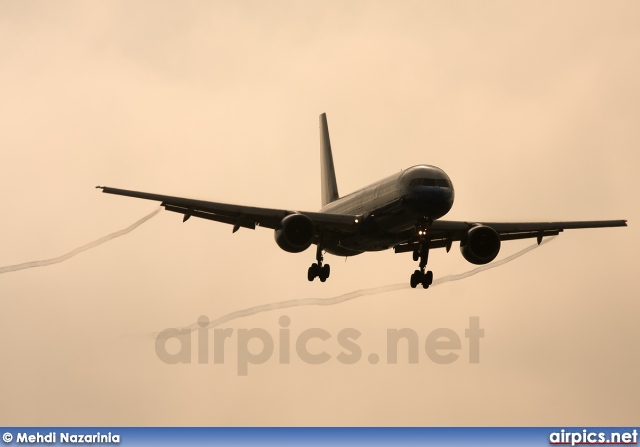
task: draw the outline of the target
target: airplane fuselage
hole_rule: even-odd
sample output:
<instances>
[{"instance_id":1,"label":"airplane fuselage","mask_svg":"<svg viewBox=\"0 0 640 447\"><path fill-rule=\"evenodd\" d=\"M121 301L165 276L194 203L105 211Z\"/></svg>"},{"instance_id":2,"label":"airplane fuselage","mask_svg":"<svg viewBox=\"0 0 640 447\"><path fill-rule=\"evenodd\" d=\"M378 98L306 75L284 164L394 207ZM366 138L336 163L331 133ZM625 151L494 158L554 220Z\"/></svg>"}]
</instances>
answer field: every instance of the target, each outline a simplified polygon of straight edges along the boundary
<instances>
[{"instance_id":1,"label":"airplane fuselage","mask_svg":"<svg viewBox=\"0 0 640 447\"><path fill-rule=\"evenodd\" d=\"M384 250L407 241L414 236L420 223L426 224L447 214L453 205L455 195L453 185L445 172L435 166L425 165L418 165L388 177L350 194L337 199L323 207L320 211L328 213L362 215L361 231L339 240L327 241L322 244L328 253L343 256L355 255L366 251L375 251Z\"/></svg>"}]
</instances>

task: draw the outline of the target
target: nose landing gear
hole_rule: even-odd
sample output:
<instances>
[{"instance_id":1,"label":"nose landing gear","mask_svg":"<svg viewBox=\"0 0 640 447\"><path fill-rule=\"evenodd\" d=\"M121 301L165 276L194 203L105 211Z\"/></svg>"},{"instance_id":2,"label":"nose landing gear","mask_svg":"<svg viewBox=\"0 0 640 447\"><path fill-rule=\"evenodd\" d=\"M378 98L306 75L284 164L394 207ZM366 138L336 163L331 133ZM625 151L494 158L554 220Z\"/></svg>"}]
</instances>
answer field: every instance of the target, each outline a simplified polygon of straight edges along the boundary
<instances>
[{"instance_id":1,"label":"nose landing gear","mask_svg":"<svg viewBox=\"0 0 640 447\"><path fill-rule=\"evenodd\" d=\"M426 289L432 284L433 280L433 275L432 271L424 271L424 269L419 270L415 270L411 275L410 284L412 288L416 288L418 284L422 284L423 288Z\"/></svg>"},{"instance_id":2,"label":"nose landing gear","mask_svg":"<svg viewBox=\"0 0 640 447\"><path fill-rule=\"evenodd\" d=\"M428 260L429 248L429 242L427 238L422 238L419 243L419 248L413 251L413 257L414 261L419 261L419 270L415 270L412 274L410 280L410 284L412 288L416 288L418 284L422 284L423 288L426 289L433 283L433 275L432 271L425 271Z\"/></svg>"}]
</instances>

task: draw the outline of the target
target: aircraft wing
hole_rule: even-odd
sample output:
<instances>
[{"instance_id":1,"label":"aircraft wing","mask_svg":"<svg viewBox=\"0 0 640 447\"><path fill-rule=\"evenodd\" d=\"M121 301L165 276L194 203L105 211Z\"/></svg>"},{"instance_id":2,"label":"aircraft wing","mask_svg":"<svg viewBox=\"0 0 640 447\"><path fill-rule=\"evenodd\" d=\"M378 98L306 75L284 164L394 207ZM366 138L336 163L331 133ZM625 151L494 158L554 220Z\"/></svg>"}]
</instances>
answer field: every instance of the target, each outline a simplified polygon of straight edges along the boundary
<instances>
[{"instance_id":1,"label":"aircraft wing","mask_svg":"<svg viewBox=\"0 0 640 447\"><path fill-rule=\"evenodd\" d=\"M429 238L429 248L446 248L449 252L452 242L462 240L470 228L479 225L489 226L499 234L501 241L531 238L536 238L539 245L543 237L555 236L566 229L615 227L627 226L626 220L586 221L540 222L484 222L435 220L428 230ZM396 253L412 251L418 248L419 243L416 239L393 247Z\"/></svg>"},{"instance_id":2,"label":"aircraft wing","mask_svg":"<svg viewBox=\"0 0 640 447\"><path fill-rule=\"evenodd\" d=\"M184 215L183 222L192 216L233 225L233 232L237 231L240 227L254 229L258 226L274 229L278 228L283 218L287 215L297 213L306 215L313 220L317 230L332 230L340 232L351 232L355 230L359 216L288 210L254 207L205 201L142 192L126 190L102 186L96 186L105 193L113 194L161 202L162 206L168 211L176 212Z\"/></svg>"},{"instance_id":3,"label":"aircraft wing","mask_svg":"<svg viewBox=\"0 0 640 447\"><path fill-rule=\"evenodd\" d=\"M571 229L615 227L627 226L626 220L584 221L542 222L473 222L449 221L435 220L429 229L432 243L429 245L433 248L444 247L452 241L456 241L461 240L470 228L477 225L483 225L491 227L499 234L501 241L530 238L538 238L539 244L543 237L557 235L564 230Z\"/></svg>"}]
</instances>

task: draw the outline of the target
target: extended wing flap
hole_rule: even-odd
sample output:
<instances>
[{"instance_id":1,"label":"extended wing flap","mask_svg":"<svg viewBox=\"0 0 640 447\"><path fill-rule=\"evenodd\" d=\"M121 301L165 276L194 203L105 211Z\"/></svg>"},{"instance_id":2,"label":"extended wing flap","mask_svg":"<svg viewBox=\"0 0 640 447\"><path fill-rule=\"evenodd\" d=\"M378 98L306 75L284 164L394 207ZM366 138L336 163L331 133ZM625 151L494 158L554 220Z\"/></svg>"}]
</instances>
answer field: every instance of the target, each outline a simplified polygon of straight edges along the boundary
<instances>
[{"instance_id":1,"label":"extended wing flap","mask_svg":"<svg viewBox=\"0 0 640 447\"><path fill-rule=\"evenodd\" d=\"M544 230L540 231L521 232L513 233L500 233L500 241L514 240L532 238L536 237L540 239L544 237L553 236L557 236L563 230Z\"/></svg>"},{"instance_id":2,"label":"extended wing flap","mask_svg":"<svg viewBox=\"0 0 640 447\"><path fill-rule=\"evenodd\" d=\"M188 220L191 216L205 219L233 225L236 230L240 227L252 229L256 229L257 222L251 220L247 220L240 217L236 218L216 214L187 208L164 204L165 209L168 211L184 214L184 221Z\"/></svg>"}]
</instances>

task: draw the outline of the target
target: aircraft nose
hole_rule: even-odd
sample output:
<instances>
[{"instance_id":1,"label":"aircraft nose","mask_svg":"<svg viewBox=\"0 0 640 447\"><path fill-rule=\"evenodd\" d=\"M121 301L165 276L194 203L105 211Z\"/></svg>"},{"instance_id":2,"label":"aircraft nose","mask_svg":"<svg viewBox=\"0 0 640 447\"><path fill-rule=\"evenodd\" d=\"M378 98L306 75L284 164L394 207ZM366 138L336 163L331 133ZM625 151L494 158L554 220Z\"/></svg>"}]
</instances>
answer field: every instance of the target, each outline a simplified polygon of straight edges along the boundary
<instances>
[{"instance_id":1,"label":"aircraft nose","mask_svg":"<svg viewBox=\"0 0 640 447\"><path fill-rule=\"evenodd\" d=\"M435 218L440 217L447 213L452 208L454 197L454 193L453 189L448 187L428 186L412 186L407 197L407 203L418 211L426 213Z\"/></svg>"}]
</instances>

